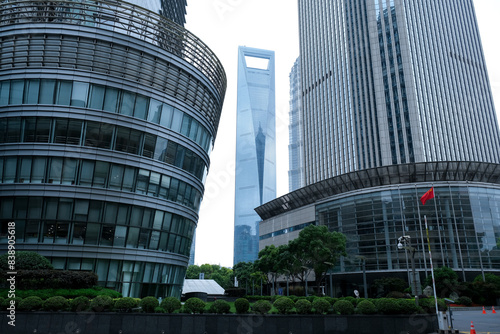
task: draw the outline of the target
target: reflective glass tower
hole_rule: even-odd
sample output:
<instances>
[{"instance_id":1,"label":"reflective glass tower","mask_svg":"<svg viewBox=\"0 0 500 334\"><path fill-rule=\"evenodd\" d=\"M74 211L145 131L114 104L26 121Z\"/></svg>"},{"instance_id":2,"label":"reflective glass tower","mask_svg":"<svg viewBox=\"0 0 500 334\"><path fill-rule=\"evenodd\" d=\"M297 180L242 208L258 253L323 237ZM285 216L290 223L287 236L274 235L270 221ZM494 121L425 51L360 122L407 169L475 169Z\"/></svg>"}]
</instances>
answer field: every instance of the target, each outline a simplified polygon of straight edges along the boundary
<instances>
[{"instance_id":1,"label":"reflective glass tower","mask_svg":"<svg viewBox=\"0 0 500 334\"><path fill-rule=\"evenodd\" d=\"M300 57L295 62L289 75L290 89L290 102L289 117L290 121L289 130L289 173L289 191L291 192L304 186L303 153L303 136L302 129L303 125L302 118L303 117L301 107L302 95L300 69Z\"/></svg>"},{"instance_id":2,"label":"reflective glass tower","mask_svg":"<svg viewBox=\"0 0 500 334\"><path fill-rule=\"evenodd\" d=\"M185 13L185 1L144 1L147 8L121 1L82 1L25 2L5 1L0 2L0 247L6 250L7 222L16 222L16 249L35 251L49 258L56 269L89 270L97 273L100 285L121 291L124 296L180 296L204 188L203 184L210 161L209 156L216 135L226 87L225 73L219 61L205 44L180 25L162 15L155 8L174 8L177 13Z\"/></svg>"},{"instance_id":3,"label":"reflective glass tower","mask_svg":"<svg viewBox=\"0 0 500 334\"><path fill-rule=\"evenodd\" d=\"M236 143L236 159L234 231L234 263L252 261L258 258L258 226L261 219L253 209L275 198L276 194L275 111L275 73L274 52L246 47L239 47L238 53L237 116Z\"/></svg>"},{"instance_id":4,"label":"reflective glass tower","mask_svg":"<svg viewBox=\"0 0 500 334\"><path fill-rule=\"evenodd\" d=\"M358 170L393 164L440 161L471 161L500 162L500 137L490 88L472 1L388 0L354 1L299 0L299 20L304 126L305 160L304 164L306 185L337 175Z\"/></svg>"}]
</instances>

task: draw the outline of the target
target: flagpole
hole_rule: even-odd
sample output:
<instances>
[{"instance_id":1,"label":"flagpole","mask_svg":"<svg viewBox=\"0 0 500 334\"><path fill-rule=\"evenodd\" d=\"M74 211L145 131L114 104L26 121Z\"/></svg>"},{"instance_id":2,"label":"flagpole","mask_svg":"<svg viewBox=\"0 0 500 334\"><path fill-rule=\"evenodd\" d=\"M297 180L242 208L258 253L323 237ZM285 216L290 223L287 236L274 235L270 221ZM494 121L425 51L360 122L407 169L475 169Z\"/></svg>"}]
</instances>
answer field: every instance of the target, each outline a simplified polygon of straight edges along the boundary
<instances>
[{"instance_id":1,"label":"flagpole","mask_svg":"<svg viewBox=\"0 0 500 334\"><path fill-rule=\"evenodd\" d=\"M424 218L426 231L428 246L430 261L431 272L432 276L433 290L434 294L435 302L436 315L438 315L438 305L436 289L434 273L433 268L432 256L431 251L430 240L429 235L427 222L426 215L424 215Z\"/></svg>"}]
</instances>

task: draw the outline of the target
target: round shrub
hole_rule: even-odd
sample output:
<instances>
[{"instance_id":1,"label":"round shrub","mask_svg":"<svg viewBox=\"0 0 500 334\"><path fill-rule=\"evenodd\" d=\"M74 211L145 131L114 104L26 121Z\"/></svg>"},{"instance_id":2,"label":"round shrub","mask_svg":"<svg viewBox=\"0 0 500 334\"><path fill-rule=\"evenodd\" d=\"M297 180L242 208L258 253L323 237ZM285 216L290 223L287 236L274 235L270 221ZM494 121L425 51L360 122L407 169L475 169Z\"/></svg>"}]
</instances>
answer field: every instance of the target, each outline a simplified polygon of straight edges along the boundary
<instances>
[{"instance_id":1,"label":"round shrub","mask_svg":"<svg viewBox=\"0 0 500 334\"><path fill-rule=\"evenodd\" d=\"M334 312L343 315L349 315L354 313L354 306L350 301L346 300L338 300L333 306L333 308Z\"/></svg>"},{"instance_id":2,"label":"round shrub","mask_svg":"<svg viewBox=\"0 0 500 334\"><path fill-rule=\"evenodd\" d=\"M87 310L90 306L90 301L87 297L83 296L80 296L70 301L70 307L71 311L75 312L79 312Z\"/></svg>"},{"instance_id":3,"label":"round shrub","mask_svg":"<svg viewBox=\"0 0 500 334\"><path fill-rule=\"evenodd\" d=\"M202 299L195 297L191 297L193 298L190 298L185 302L184 307L189 313L203 313L203 311L205 307L205 302L201 300Z\"/></svg>"},{"instance_id":4,"label":"round shrub","mask_svg":"<svg viewBox=\"0 0 500 334\"><path fill-rule=\"evenodd\" d=\"M134 308L136 308L138 303L137 302L134 298L130 297L125 297L123 298L117 299L114 305L114 308L118 310L127 312Z\"/></svg>"},{"instance_id":5,"label":"round shrub","mask_svg":"<svg viewBox=\"0 0 500 334\"><path fill-rule=\"evenodd\" d=\"M323 297L323 299L327 300L330 304L331 305L333 306L334 304L338 299L336 298L334 298L326 296L327 297Z\"/></svg>"},{"instance_id":6,"label":"round shrub","mask_svg":"<svg viewBox=\"0 0 500 334\"><path fill-rule=\"evenodd\" d=\"M166 313L166 311L160 306L156 307L155 306L154 313Z\"/></svg>"},{"instance_id":7,"label":"round shrub","mask_svg":"<svg viewBox=\"0 0 500 334\"><path fill-rule=\"evenodd\" d=\"M236 300L234 304L236 309L236 312L239 314L243 314L248 312L250 305L248 300L244 298L240 298Z\"/></svg>"},{"instance_id":8,"label":"round shrub","mask_svg":"<svg viewBox=\"0 0 500 334\"><path fill-rule=\"evenodd\" d=\"M22 298L16 297L14 298L7 298L3 300L2 305L2 309L4 310L9 307L10 307L11 303L11 300L14 300L16 308L18 306L22 300Z\"/></svg>"},{"instance_id":9,"label":"round shrub","mask_svg":"<svg viewBox=\"0 0 500 334\"><path fill-rule=\"evenodd\" d=\"M265 314L269 312L272 308L272 306L270 302L266 300L259 300L252 305L252 310L257 313L261 314Z\"/></svg>"},{"instance_id":10,"label":"round shrub","mask_svg":"<svg viewBox=\"0 0 500 334\"><path fill-rule=\"evenodd\" d=\"M154 313L155 308L159 306L159 302L158 301L155 297L149 296L150 297L145 297L140 301L139 306L142 308L143 312L150 313Z\"/></svg>"},{"instance_id":11,"label":"round shrub","mask_svg":"<svg viewBox=\"0 0 500 334\"><path fill-rule=\"evenodd\" d=\"M92 299L90 306L92 310L98 312L107 311L111 309L114 305L114 302L112 298L108 296L104 295L100 296L98 296Z\"/></svg>"},{"instance_id":12,"label":"round shrub","mask_svg":"<svg viewBox=\"0 0 500 334\"><path fill-rule=\"evenodd\" d=\"M292 300L290 298L286 297L281 297L276 300L273 305L277 309L280 314L285 314L290 313L293 308L294 308L294 304Z\"/></svg>"},{"instance_id":13,"label":"round shrub","mask_svg":"<svg viewBox=\"0 0 500 334\"><path fill-rule=\"evenodd\" d=\"M68 300L65 298L61 296L55 296L48 299L43 302L43 308L44 310L53 311L64 310L68 308L69 304Z\"/></svg>"},{"instance_id":14,"label":"round shrub","mask_svg":"<svg viewBox=\"0 0 500 334\"><path fill-rule=\"evenodd\" d=\"M375 306L371 301L367 300L361 300L357 305L357 312L361 314L374 314L378 311L377 310Z\"/></svg>"},{"instance_id":15,"label":"round shrub","mask_svg":"<svg viewBox=\"0 0 500 334\"><path fill-rule=\"evenodd\" d=\"M342 300L350 302L354 307L357 305L358 299L351 296L346 297L342 298Z\"/></svg>"},{"instance_id":16,"label":"round shrub","mask_svg":"<svg viewBox=\"0 0 500 334\"><path fill-rule=\"evenodd\" d=\"M21 311L31 311L38 310L42 307L43 301L40 297L35 296L31 296L21 300L17 306L17 309Z\"/></svg>"},{"instance_id":17,"label":"round shrub","mask_svg":"<svg viewBox=\"0 0 500 334\"><path fill-rule=\"evenodd\" d=\"M418 308L415 302L415 300L411 299L400 299L396 301L399 305L399 310L401 314L412 314L417 312L418 310Z\"/></svg>"},{"instance_id":18,"label":"round shrub","mask_svg":"<svg viewBox=\"0 0 500 334\"><path fill-rule=\"evenodd\" d=\"M376 300L376 304L375 304L379 312L383 314L399 314L400 312L400 307L396 299L380 298Z\"/></svg>"},{"instance_id":19,"label":"round shrub","mask_svg":"<svg viewBox=\"0 0 500 334\"><path fill-rule=\"evenodd\" d=\"M223 300L217 300L213 302L210 307L210 311L211 313L224 314L229 313L230 309L230 305L227 301Z\"/></svg>"},{"instance_id":20,"label":"round shrub","mask_svg":"<svg viewBox=\"0 0 500 334\"><path fill-rule=\"evenodd\" d=\"M313 307L316 313L321 314L328 312L331 306L329 302L326 299L322 298L316 298L312 303L312 307Z\"/></svg>"},{"instance_id":21,"label":"round shrub","mask_svg":"<svg viewBox=\"0 0 500 334\"><path fill-rule=\"evenodd\" d=\"M172 313L175 311L180 309L181 308L181 304L179 300L177 298L173 297L168 297L164 299L163 299L160 305L167 313Z\"/></svg>"},{"instance_id":22,"label":"round shrub","mask_svg":"<svg viewBox=\"0 0 500 334\"><path fill-rule=\"evenodd\" d=\"M386 298L390 298L399 299L406 298L408 297L406 293L401 292L397 291L392 291L387 294Z\"/></svg>"},{"instance_id":23,"label":"round shrub","mask_svg":"<svg viewBox=\"0 0 500 334\"><path fill-rule=\"evenodd\" d=\"M462 296L455 300L455 303L460 305L471 306L472 304L472 299L466 296Z\"/></svg>"},{"instance_id":24,"label":"round shrub","mask_svg":"<svg viewBox=\"0 0 500 334\"><path fill-rule=\"evenodd\" d=\"M295 302L295 307L298 314L309 314L311 311L312 307L312 303L305 299L300 299Z\"/></svg>"},{"instance_id":25,"label":"round shrub","mask_svg":"<svg viewBox=\"0 0 500 334\"><path fill-rule=\"evenodd\" d=\"M435 299L431 297L429 298L425 298L419 299L419 306L423 308L423 310L427 313L434 314L436 313L435 306ZM438 300L438 310L441 311L446 311L447 307L443 300L439 299Z\"/></svg>"},{"instance_id":26,"label":"round shrub","mask_svg":"<svg viewBox=\"0 0 500 334\"><path fill-rule=\"evenodd\" d=\"M16 270L34 270L53 269L53 267L49 260L43 256L35 252L31 251L16 251L16 262L15 264ZM8 270L8 258L10 254L6 253L0 256L0 269Z\"/></svg>"}]
</instances>

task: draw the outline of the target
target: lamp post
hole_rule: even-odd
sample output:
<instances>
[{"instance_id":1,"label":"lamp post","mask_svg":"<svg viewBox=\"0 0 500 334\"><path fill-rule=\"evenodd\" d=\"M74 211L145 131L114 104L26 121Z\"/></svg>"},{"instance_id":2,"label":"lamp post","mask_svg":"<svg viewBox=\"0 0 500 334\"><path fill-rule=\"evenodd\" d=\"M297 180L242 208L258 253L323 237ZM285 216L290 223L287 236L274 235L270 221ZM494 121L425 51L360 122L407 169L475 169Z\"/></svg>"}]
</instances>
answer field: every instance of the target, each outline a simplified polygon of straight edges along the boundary
<instances>
[{"instance_id":1,"label":"lamp post","mask_svg":"<svg viewBox=\"0 0 500 334\"><path fill-rule=\"evenodd\" d=\"M364 293L364 297L365 299L368 298L367 284L366 273L366 257L361 255L358 255L355 257L361 261L362 261L363 279Z\"/></svg>"},{"instance_id":2,"label":"lamp post","mask_svg":"<svg viewBox=\"0 0 500 334\"><path fill-rule=\"evenodd\" d=\"M329 275L330 291L330 297L333 298L333 288L332 277L332 273L331 271L333 270L334 264L329 262L323 262L330 267L328 270Z\"/></svg>"},{"instance_id":3,"label":"lamp post","mask_svg":"<svg viewBox=\"0 0 500 334\"><path fill-rule=\"evenodd\" d=\"M415 297L415 302L418 307L418 293L416 277L415 264L414 256L415 254L415 248L411 246L411 240L410 236L402 236L398 238L398 249L400 250L404 249L410 251L411 264L412 270L412 292Z\"/></svg>"}]
</instances>

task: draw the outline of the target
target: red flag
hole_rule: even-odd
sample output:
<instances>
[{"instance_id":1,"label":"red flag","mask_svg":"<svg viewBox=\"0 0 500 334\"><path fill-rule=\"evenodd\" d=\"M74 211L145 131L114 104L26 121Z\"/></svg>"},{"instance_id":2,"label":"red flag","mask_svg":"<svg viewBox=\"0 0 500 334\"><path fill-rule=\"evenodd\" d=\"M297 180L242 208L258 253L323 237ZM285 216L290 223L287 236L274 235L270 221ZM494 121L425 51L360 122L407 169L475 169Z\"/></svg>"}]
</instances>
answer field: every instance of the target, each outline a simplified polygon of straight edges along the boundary
<instances>
[{"instance_id":1,"label":"red flag","mask_svg":"<svg viewBox=\"0 0 500 334\"><path fill-rule=\"evenodd\" d=\"M434 198L434 192L433 187L427 191L421 198L420 200L424 206L427 201L428 200Z\"/></svg>"}]
</instances>

